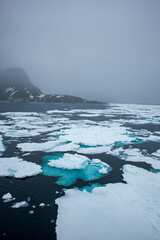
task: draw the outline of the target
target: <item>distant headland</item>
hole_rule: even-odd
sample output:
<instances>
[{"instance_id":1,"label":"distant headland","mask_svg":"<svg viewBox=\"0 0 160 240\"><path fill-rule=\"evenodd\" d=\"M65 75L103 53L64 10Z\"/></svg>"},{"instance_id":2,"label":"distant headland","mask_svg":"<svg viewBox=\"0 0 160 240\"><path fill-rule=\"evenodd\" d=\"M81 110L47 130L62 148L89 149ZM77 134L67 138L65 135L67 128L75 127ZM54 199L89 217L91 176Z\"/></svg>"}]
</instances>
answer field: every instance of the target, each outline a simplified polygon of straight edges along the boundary
<instances>
[{"instance_id":1,"label":"distant headland","mask_svg":"<svg viewBox=\"0 0 160 240\"><path fill-rule=\"evenodd\" d=\"M93 101L89 101L85 99L78 97L68 95L46 94L42 93L40 89L34 86L25 72L22 68L10 68L6 69L0 70L0 101L19 102L36 102L57 103L61 102L70 103L101 103L103 102Z\"/></svg>"}]
</instances>

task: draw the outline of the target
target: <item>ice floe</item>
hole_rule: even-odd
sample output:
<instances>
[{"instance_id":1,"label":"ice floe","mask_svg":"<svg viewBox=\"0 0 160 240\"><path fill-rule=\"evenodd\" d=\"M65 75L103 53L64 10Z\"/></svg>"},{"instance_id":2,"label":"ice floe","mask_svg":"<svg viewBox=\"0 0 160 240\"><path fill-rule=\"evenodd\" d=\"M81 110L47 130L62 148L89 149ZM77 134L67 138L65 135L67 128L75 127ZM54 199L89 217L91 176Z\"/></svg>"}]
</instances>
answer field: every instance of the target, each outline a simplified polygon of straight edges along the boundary
<instances>
[{"instance_id":1,"label":"ice floe","mask_svg":"<svg viewBox=\"0 0 160 240\"><path fill-rule=\"evenodd\" d=\"M9 202L15 200L14 196L13 198L12 195L9 193L5 194L4 194L2 198L6 204L6 202Z\"/></svg>"},{"instance_id":2,"label":"ice floe","mask_svg":"<svg viewBox=\"0 0 160 240\"><path fill-rule=\"evenodd\" d=\"M120 141L125 143L129 143L131 142L131 138L127 134L126 128L117 123L113 124L111 123L105 126L95 125L91 126L93 125L86 126L88 125L81 126L77 125L73 125L72 128L61 130L62 135L59 137L61 141L70 141L77 144L83 144L87 146L91 146L108 145L114 144L116 141Z\"/></svg>"},{"instance_id":3,"label":"ice floe","mask_svg":"<svg viewBox=\"0 0 160 240\"><path fill-rule=\"evenodd\" d=\"M24 161L21 159L17 157L12 157L10 158L0 158L0 176L8 176L18 178L23 178L33 176L38 174L42 172L41 167L41 166L35 163Z\"/></svg>"},{"instance_id":4,"label":"ice floe","mask_svg":"<svg viewBox=\"0 0 160 240\"><path fill-rule=\"evenodd\" d=\"M25 152L40 151L48 152L65 151L70 151L78 148L78 146L77 145L73 143L69 143L66 141L57 140L55 141L49 141L42 143L21 143L17 145L21 150Z\"/></svg>"},{"instance_id":5,"label":"ice floe","mask_svg":"<svg viewBox=\"0 0 160 240\"><path fill-rule=\"evenodd\" d=\"M58 168L69 169L69 170L74 169L84 169L90 160L90 159L85 156L80 155L76 154L71 154L67 153L63 155L64 156L56 160L50 160L48 164L49 166Z\"/></svg>"},{"instance_id":6,"label":"ice floe","mask_svg":"<svg viewBox=\"0 0 160 240\"><path fill-rule=\"evenodd\" d=\"M145 162L149 164L151 164L152 167L156 169L160 169L160 161L153 157L156 156L156 153L152 154L154 155L150 155L143 151L141 151L137 148L132 148L130 147L126 149L124 149L121 147L116 149L107 152L107 154L110 154L116 156L121 159L133 162Z\"/></svg>"},{"instance_id":7,"label":"ice floe","mask_svg":"<svg viewBox=\"0 0 160 240\"><path fill-rule=\"evenodd\" d=\"M41 207L45 207L45 203L40 203L39 206Z\"/></svg>"},{"instance_id":8,"label":"ice floe","mask_svg":"<svg viewBox=\"0 0 160 240\"><path fill-rule=\"evenodd\" d=\"M159 206L160 202L160 173L155 174L146 170L129 165L126 165L123 169L124 173L123 176L127 184L119 183L113 184L109 184L104 187L97 187L92 190L92 194L84 190L80 191L75 189L65 191L65 196L57 199L56 202L58 205L58 214L56 231L58 240L67 239L87 240L90 239L95 240L99 239L104 240L108 239L113 240L118 239L129 240L143 240L141 239L150 240L159 240L160 236L160 210Z\"/></svg>"},{"instance_id":9,"label":"ice floe","mask_svg":"<svg viewBox=\"0 0 160 240\"><path fill-rule=\"evenodd\" d=\"M34 214L34 212L35 211L31 210L30 209L29 214Z\"/></svg>"},{"instance_id":10,"label":"ice floe","mask_svg":"<svg viewBox=\"0 0 160 240\"><path fill-rule=\"evenodd\" d=\"M11 205L13 206L10 207L15 208L26 207L30 206L29 205L27 201L20 201L22 202L18 202Z\"/></svg>"},{"instance_id":11,"label":"ice floe","mask_svg":"<svg viewBox=\"0 0 160 240\"><path fill-rule=\"evenodd\" d=\"M90 159L85 156L76 154L67 154L69 153L62 154L58 153L52 156L50 155L44 157L43 160L42 168L43 172L42 173L43 175L52 176L58 177L56 183L60 185L68 186L76 182L77 179L82 179L86 181L97 179L103 177L104 174L109 174L109 173L112 169L109 165L103 162L99 159Z\"/></svg>"}]
</instances>

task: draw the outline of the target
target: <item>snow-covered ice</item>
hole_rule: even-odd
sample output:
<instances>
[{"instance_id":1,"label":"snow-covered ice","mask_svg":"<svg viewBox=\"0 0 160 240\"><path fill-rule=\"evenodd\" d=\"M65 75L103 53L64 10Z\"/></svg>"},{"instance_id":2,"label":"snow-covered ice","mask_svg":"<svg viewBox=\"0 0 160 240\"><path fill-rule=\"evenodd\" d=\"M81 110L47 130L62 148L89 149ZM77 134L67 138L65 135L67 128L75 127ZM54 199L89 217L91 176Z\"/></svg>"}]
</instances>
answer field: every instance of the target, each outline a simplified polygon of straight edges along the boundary
<instances>
[{"instance_id":1,"label":"snow-covered ice","mask_svg":"<svg viewBox=\"0 0 160 240\"><path fill-rule=\"evenodd\" d=\"M85 125L79 126L78 124L73 125L72 128L66 129L61 131L62 135L60 136L60 140L65 141L71 141L77 144L83 144L87 146L91 146L108 145L114 144L117 140L118 141L129 143L131 142L131 138L126 134L126 128L121 126L121 125L117 123L113 124L112 123L105 126L96 125L90 126Z\"/></svg>"},{"instance_id":2,"label":"snow-covered ice","mask_svg":"<svg viewBox=\"0 0 160 240\"><path fill-rule=\"evenodd\" d=\"M9 202L15 200L14 196L13 198L12 195L9 193L5 194L4 194L2 198L6 204L6 202Z\"/></svg>"},{"instance_id":3,"label":"snow-covered ice","mask_svg":"<svg viewBox=\"0 0 160 240\"><path fill-rule=\"evenodd\" d=\"M74 189L70 190L66 190L65 195L55 201L58 205L58 215L56 232L58 240L64 240L62 239L70 240L74 239L81 240L81 239L86 240L90 239L95 240L99 239L104 240L108 239L113 240L118 239L129 240L143 240L141 239L150 240L160 240L160 184L159 186L160 178L160 173L155 174L146 170L129 165L126 165L123 169L124 173L123 176L127 184L119 183L113 184L109 184L103 187L98 187L93 189L91 194L84 190L80 191Z\"/></svg>"},{"instance_id":4,"label":"snow-covered ice","mask_svg":"<svg viewBox=\"0 0 160 240\"><path fill-rule=\"evenodd\" d=\"M33 176L38 174L42 172L41 167L41 166L35 163L24 161L21 159L17 157L12 157L10 158L0 158L0 176L8 176L18 178L23 178Z\"/></svg>"},{"instance_id":5,"label":"snow-covered ice","mask_svg":"<svg viewBox=\"0 0 160 240\"><path fill-rule=\"evenodd\" d=\"M137 148L132 148L130 147L126 149L124 149L121 147L107 152L107 154L110 154L116 156L121 159L133 162L147 162L145 163L151 164L152 167L156 169L160 169L160 161L156 158L153 156L158 156L158 150L157 152L150 155L146 153L145 154Z\"/></svg>"},{"instance_id":6,"label":"snow-covered ice","mask_svg":"<svg viewBox=\"0 0 160 240\"><path fill-rule=\"evenodd\" d=\"M48 164L49 166L59 168L68 169L72 170L70 169L84 169L90 160L90 159L85 156L80 155L76 154L72 155L74 154L65 153L67 154L62 155L64 156L56 160L50 160Z\"/></svg>"}]
</instances>

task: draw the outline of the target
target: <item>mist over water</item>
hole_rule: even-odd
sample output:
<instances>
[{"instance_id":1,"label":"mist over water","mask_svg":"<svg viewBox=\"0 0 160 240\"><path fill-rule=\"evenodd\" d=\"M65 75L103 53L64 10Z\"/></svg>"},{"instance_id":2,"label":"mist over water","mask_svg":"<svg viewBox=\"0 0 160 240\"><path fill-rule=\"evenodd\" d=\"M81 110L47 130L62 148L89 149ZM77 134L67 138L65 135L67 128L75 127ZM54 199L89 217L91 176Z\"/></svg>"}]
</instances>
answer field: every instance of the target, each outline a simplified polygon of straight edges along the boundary
<instances>
[{"instance_id":1,"label":"mist over water","mask_svg":"<svg viewBox=\"0 0 160 240\"><path fill-rule=\"evenodd\" d=\"M109 102L142 103L158 104L160 101L159 88L160 90L160 70L159 66L160 60L160 1L154 0L136 0L132 1L124 0L119 1L103 0L98 1L84 0L80 1L64 0L29 1L19 0L10 1L8 0L0 0L0 26L1 32L0 53L0 68L15 67L22 67L30 77L31 81L45 93L65 94L79 96L91 100L97 100Z\"/></svg>"}]
</instances>

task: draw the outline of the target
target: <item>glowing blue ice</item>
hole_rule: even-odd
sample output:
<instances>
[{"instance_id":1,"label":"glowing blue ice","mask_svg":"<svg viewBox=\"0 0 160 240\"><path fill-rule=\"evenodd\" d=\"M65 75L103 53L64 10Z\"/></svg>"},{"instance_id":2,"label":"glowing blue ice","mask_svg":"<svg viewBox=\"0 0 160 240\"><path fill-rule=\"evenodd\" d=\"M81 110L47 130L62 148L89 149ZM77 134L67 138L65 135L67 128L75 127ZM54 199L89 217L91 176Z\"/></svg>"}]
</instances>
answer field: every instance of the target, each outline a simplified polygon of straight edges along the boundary
<instances>
[{"instance_id":1,"label":"glowing blue ice","mask_svg":"<svg viewBox=\"0 0 160 240\"><path fill-rule=\"evenodd\" d=\"M43 164L41 165L43 173L42 171L43 176L44 175L57 177L57 179L56 183L60 185L68 186L73 184L75 183L77 179L81 179L85 181L93 180L96 179L100 178L111 171L111 167L97 159L95 159L91 160L87 158L85 167L84 168L84 164L82 168L77 169L73 168L74 169L69 169L69 167L63 167L59 168L50 166L48 165L51 161L53 162L54 160L63 159L64 156L65 158L65 154L61 154L59 153L53 156L49 155L48 155L43 158ZM107 169L107 173L101 173L101 169L105 167ZM73 156L73 158L76 157L75 155L71 154L69 154Z\"/></svg>"}]
</instances>

